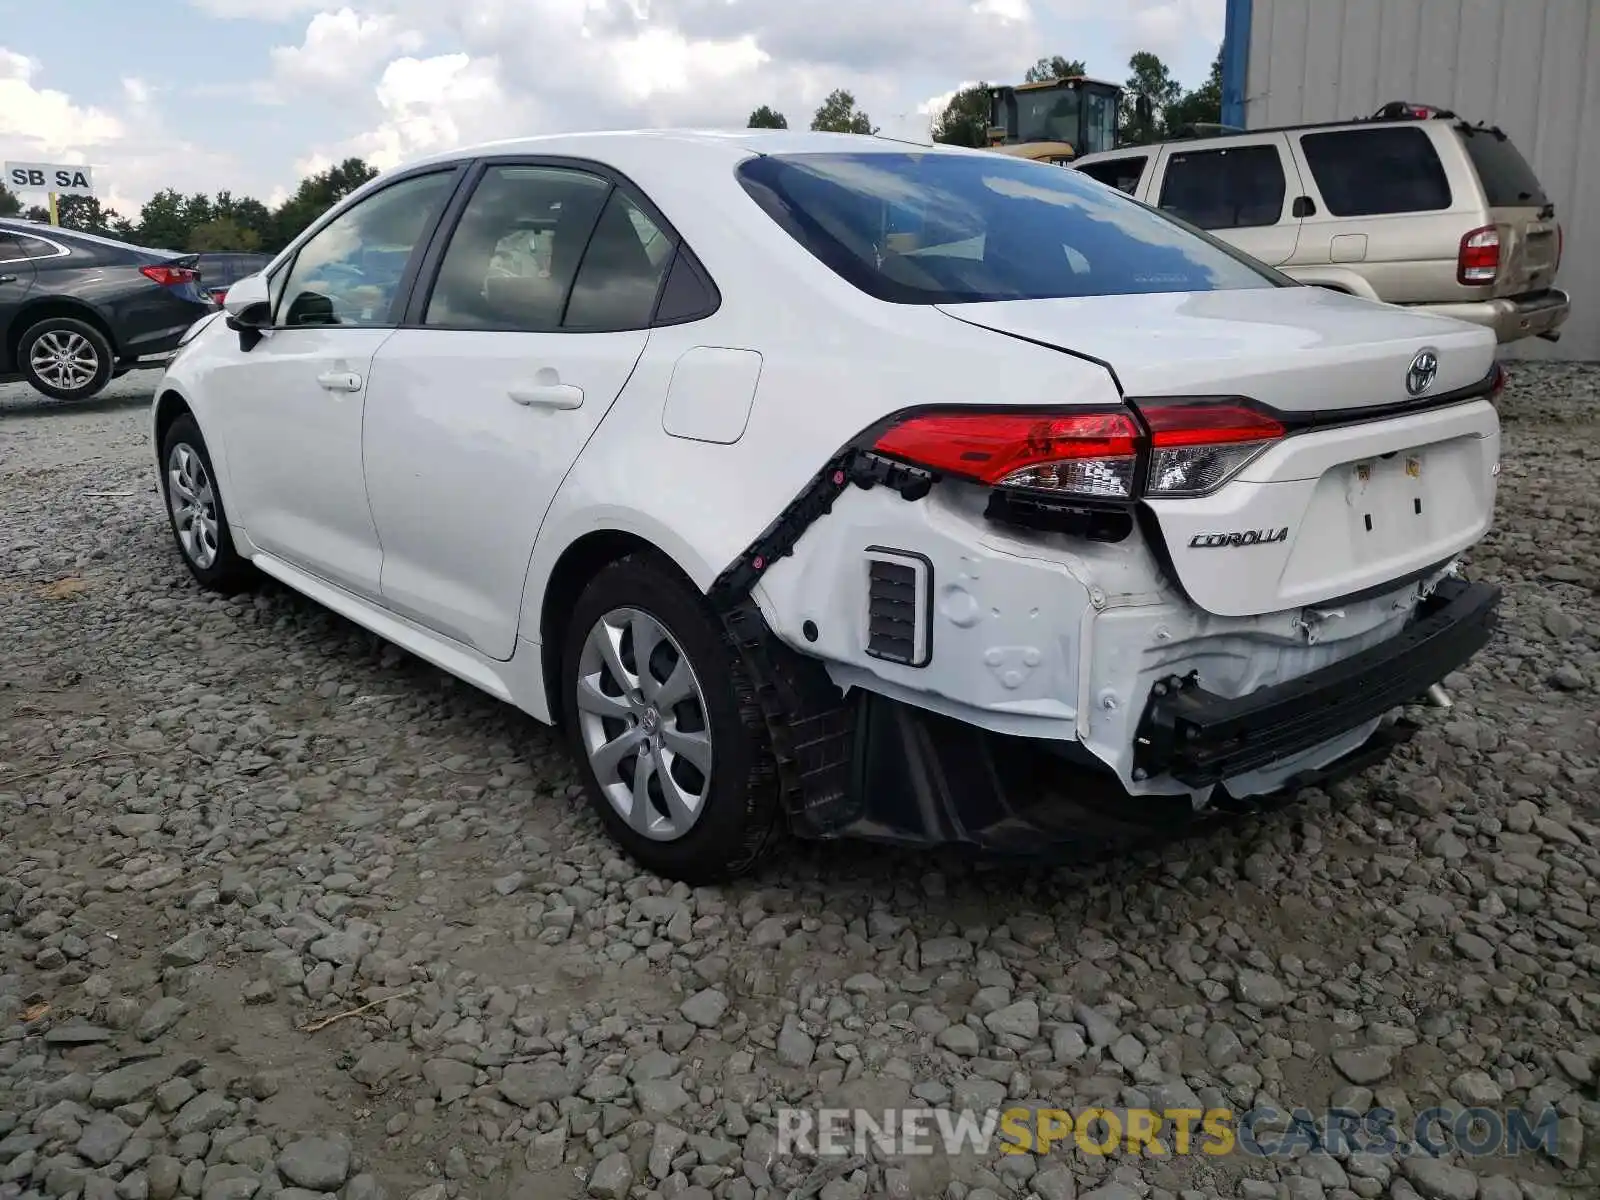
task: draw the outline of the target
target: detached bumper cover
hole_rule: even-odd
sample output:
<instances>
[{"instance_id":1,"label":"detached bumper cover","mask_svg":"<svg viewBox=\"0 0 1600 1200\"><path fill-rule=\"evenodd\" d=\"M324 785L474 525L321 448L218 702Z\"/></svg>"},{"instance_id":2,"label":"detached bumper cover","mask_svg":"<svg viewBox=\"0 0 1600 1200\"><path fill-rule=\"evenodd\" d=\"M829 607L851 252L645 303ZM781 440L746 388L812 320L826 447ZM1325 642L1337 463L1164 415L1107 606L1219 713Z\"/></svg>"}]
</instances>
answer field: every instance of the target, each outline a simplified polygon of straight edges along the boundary
<instances>
[{"instance_id":1,"label":"detached bumper cover","mask_svg":"<svg viewBox=\"0 0 1600 1200\"><path fill-rule=\"evenodd\" d=\"M1207 691L1192 677L1156 685L1139 726L1134 764L1143 779L1168 774L1190 787L1206 786L1270 764L1333 739L1415 698L1473 656L1492 637L1501 590L1490 585L1446 578L1419 607L1416 619L1399 636L1306 676L1231 699Z\"/></svg>"}]
</instances>

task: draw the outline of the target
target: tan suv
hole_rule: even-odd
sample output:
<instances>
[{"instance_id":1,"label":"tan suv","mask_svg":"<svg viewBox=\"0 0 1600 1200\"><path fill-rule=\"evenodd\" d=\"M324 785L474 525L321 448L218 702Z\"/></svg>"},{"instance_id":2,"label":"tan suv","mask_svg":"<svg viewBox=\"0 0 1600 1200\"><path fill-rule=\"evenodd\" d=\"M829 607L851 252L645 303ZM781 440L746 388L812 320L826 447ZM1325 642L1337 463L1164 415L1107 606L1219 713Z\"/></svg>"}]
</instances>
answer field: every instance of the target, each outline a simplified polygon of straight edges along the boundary
<instances>
[{"instance_id":1,"label":"tan suv","mask_svg":"<svg viewBox=\"0 0 1600 1200\"><path fill-rule=\"evenodd\" d=\"M1534 172L1502 130L1465 123L1448 111L1394 103L1369 119L1223 134L1083 156L1072 167L1215 235L1300 281L1395 304L1417 307L1494 329L1501 343L1537 335L1555 341L1570 309L1568 294L1553 286L1562 251L1562 230Z\"/></svg>"}]
</instances>

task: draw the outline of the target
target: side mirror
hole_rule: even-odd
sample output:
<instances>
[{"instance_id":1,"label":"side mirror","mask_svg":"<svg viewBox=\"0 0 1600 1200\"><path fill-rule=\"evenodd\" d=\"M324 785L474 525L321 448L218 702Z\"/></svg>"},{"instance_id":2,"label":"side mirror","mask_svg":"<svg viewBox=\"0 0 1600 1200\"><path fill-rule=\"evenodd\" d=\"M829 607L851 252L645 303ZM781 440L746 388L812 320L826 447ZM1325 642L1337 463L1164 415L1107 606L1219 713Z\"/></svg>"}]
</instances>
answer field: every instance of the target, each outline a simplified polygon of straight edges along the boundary
<instances>
[{"instance_id":1,"label":"side mirror","mask_svg":"<svg viewBox=\"0 0 1600 1200\"><path fill-rule=\"evenodd\" d=\"M255 274L237 282L229 288L223 303L228 327L238 333L241 350L247 352L260 342L272 325L272 314L266 279L262 274Z\"/></svg>"}]
</instances>

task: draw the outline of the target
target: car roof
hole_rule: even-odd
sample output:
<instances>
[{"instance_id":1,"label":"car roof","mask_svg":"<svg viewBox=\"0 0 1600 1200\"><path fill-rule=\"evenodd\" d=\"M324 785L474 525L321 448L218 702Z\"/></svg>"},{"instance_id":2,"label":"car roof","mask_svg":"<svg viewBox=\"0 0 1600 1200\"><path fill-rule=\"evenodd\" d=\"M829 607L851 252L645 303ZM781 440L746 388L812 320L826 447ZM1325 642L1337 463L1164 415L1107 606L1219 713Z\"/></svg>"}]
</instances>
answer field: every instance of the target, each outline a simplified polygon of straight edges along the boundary
<instances>
[{"instance_id":1,"label":"car roof","mask_svg":"<svg viewBox=\"0 0 1600 1200\"><path fill-rule=\"evenodd\" d=\"M0 221L0 229L10 232L48 239L71 242L76 241L119 249L129 250L144 254L172 258L184 257L182 252L147 246L66 227L62 227L15 217L2 217Z\"/></svg>"},{"instance_id":2,"label":"car roof","mask_svg":"<svg viewBox=\"0 0 1600 1200\"><path fill-rule=\"evenodd\" d=\"M947 153L963 153L963 149L919 141L871 135L793 130L744 129L730 130L684 129L652 129L553 134L500 140L470 145L407 162L404 169L479 157L554 156L608 160L620 155L631 157L667 152L706 162L764 154L831 153L906 153L912 151Z\"/></svg>"}]
</instances>

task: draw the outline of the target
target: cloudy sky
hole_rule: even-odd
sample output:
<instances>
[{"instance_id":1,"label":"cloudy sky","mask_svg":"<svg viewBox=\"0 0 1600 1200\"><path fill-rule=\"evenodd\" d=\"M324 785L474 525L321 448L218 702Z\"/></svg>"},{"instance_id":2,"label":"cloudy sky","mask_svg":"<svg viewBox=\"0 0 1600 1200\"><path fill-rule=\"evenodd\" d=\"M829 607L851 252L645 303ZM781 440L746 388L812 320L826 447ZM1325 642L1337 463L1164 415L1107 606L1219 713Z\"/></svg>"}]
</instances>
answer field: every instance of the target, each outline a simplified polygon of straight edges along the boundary
<instances>
[{"instance_id":1,"label":"cloudy sky","mask_svg":"<svg viewBox=\"0 0 1600 1200\"><path fill-rule=\"evenodd\" d=\"M0 0L0 159L92 163L101 195L128 215L162 186L280 198L302 174L353 153L386 167L428 151L496 137L595 128L743 125L751 108L771 103L802 128L830 89L847 86L886 134L920 133L952 88L978 79L1011 81L1043 54L1082 58L1092 74L1122 81L1130 52L1146 48L1159 54L1187 87L1201 82L1221 40L1224 0L857 0L520 0Z\"/></svg>"}]
</instances>

